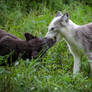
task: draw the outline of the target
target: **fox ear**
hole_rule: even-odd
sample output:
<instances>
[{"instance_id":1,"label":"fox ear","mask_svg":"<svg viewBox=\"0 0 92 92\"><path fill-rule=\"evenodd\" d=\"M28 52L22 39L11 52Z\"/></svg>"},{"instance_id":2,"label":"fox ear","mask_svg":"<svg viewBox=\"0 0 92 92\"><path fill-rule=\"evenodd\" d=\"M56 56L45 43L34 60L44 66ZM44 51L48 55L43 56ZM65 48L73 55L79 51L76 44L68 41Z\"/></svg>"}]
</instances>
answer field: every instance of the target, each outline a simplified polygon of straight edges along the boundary
<instances>
[{"instance_id":1,"label":"fox ear","mask_svg":"<svg viewBox=\"0 0 92 92\"><path fill-rule=\"evenodd\" d=\"M24 34L27 41L31 40L35 38L36 38L36 37L29 33L26 33Z\"/></svg>"},{"instance_id":2,"label":"fox ear","mask_svg":"<svg viewBox=\"0 0 92 92\"><path fill-rule=\"evenodd\" d=\"M66 22L68 22L69 18L69 17L68 13L65 13L62 17L61 19Z\"/></svg>"},{"instance_id":3,"label":"fox ear","mask_svg":"<svg viewBox=\"0 0 92 92\"><path fill-rule=\"evenodd\" d=\"M55 16L56 17L64 15L62 14L61 11L58 11Z\"/></svg>"}]
</instances>

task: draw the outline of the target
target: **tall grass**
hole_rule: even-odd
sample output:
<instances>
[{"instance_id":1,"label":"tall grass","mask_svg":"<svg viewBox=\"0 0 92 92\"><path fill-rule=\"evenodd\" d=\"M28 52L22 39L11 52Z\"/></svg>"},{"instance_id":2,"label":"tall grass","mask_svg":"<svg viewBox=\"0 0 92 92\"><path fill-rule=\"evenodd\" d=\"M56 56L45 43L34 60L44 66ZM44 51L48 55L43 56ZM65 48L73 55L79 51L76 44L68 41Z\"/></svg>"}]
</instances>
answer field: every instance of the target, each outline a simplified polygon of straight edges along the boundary
<instances>
[{"instance_id":1,"label":"tall grass","mask_svg":"<svg viewBox=\"0 0 92 92\"><path fill-rule=\"evenodd\" d=\"M92 90L92 81L89 77L89 66L86 57L83 58L83 60L80 74L76 76L72 75L73 59L72 55L69 53L68 48L65 42L63 41L59 41L61 42L56 43L52 48L48 50L44 57L43 57L41 61L39 58L30 60L31 61L23 60L18 60L19 64L15 66L11 67L1 67L0 65L0 92L91 92ZM24 33L26 32L30 32L30 33L39 37L44 37L47 31L47 28L50 22L54 16L56 12L56 11L61 10L64 14L64 12L68 12L70 16L71 20L78 24L83 24L88 23L92 21L92 8L87 0L88 4L88 5L82 0L78 0L78 2L73 0L43 0L30 0L5 0L1 0L0 3L0 29L3 29L12 34L22 39L26 39L24 37Z\"/></svg>"}]
</instances>

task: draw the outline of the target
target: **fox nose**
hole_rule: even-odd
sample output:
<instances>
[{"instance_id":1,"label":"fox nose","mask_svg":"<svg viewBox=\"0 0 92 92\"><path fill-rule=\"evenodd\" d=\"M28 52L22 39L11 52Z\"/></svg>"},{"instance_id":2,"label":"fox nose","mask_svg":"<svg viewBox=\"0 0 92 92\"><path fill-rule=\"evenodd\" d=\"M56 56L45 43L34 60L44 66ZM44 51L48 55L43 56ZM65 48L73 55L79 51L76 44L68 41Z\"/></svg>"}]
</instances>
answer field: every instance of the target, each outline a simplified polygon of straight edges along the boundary
<instances>
[{"instance_id":1,"label":"fox nose","mask_svg":"<svg viewBox=\"0 0 92 92\"><path fill-rule=\"evenodd\" d=\"M43 42L45 44L46 48L50 48L52 46L56 43L56 37L52 38L54 39L50 38L45 38Z\"/></svg>"},{"instance_id":2,"label":"fox nose","mask_svg":"<svg viewBox=\"0 0 92 92\"><path fill-rule=\"evenodd\" d=\"M50 32L47 32L45 36L47 38L51 38L51 36Z\"/></svg>"},{"instance_id":3,"label":"fox nose","mask_svg":"<svg viewBox=\"0 0 92 92\"><path fill-rule=\"evenodd\" d=\"M56 42L56 36L54 39L48 38L44 38L43 41L44 48L41 54L42 57L48 49L53 46Z\"/></svg>"}]
</instances>

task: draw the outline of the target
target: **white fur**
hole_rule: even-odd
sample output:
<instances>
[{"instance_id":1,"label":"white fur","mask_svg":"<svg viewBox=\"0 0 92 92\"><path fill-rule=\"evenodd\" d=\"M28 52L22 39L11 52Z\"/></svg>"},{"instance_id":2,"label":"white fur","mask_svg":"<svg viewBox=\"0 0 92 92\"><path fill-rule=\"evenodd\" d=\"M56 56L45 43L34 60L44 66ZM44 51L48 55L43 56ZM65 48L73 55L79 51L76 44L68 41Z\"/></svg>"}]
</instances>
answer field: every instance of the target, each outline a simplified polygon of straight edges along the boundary
<instances>
[{"instance_id":1,"label":"white fur","mask_svg":"<svg viewBox=\"0 0 92 92\"><path fill-rule=\"evenodd\" d=\"M60 35L62 39L62 36L66 41L70 51L74 58L74 62L73 73L75 74L79 72L80 70L80 60L83 53L84 53L82 47L81 43L79 41L75 41L73 34L74 29L78 28L80 26L78 25L77 25L70 20L69 21L66 25L65 23L65 27L63 27L61 28L58 24L58 22L55 26L55 22L61 18L61 16L57 17L55 17L50 24L48 28L48 33L47 31L46 37L51 38L53 38L55 35L58 39L58 35ZM54 28L56 29L52 30L50 29L54 27ZM64 24L64 22L62 23Z\"/></svg>"}]
</instances>

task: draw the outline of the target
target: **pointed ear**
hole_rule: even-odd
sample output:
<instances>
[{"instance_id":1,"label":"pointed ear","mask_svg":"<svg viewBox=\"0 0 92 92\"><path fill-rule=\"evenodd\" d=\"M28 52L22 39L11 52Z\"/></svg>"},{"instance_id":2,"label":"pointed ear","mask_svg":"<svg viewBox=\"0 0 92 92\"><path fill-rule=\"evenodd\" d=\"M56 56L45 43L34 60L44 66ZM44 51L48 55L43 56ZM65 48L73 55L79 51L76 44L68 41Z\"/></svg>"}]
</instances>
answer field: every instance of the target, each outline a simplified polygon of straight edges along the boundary
<instances>
[{"instance_id":1,"label":"pointed ear","mask_svg":"<svg viewBox=\"0 0 92 92\"><path fill-rule=\"evenodd\" d=\"M36 38L36 37L29 33L26 33L24 34L27 41L31 40L32 39Z\"/></svg>"},{"instance_id":2,"label":"pointed ear","mask_svg":"<svg viewBox=\"0 0 92 92\"><path fill-rule=\"evenodd\" d=\"M69 17L68 13L66 13L62 16L62 20L66 22L68 22L69 18Z\"/></svg>"},{"instance_id":3,"label":"pointed ear","mask_svg":"<svg viewBox=\"0 0 92 92\"><path fill-rule=\"evenodd\" d=\"M55 16L56 17L64 15L62 14L61 11L58 11Z\"/></svg>"}]
</instances>

